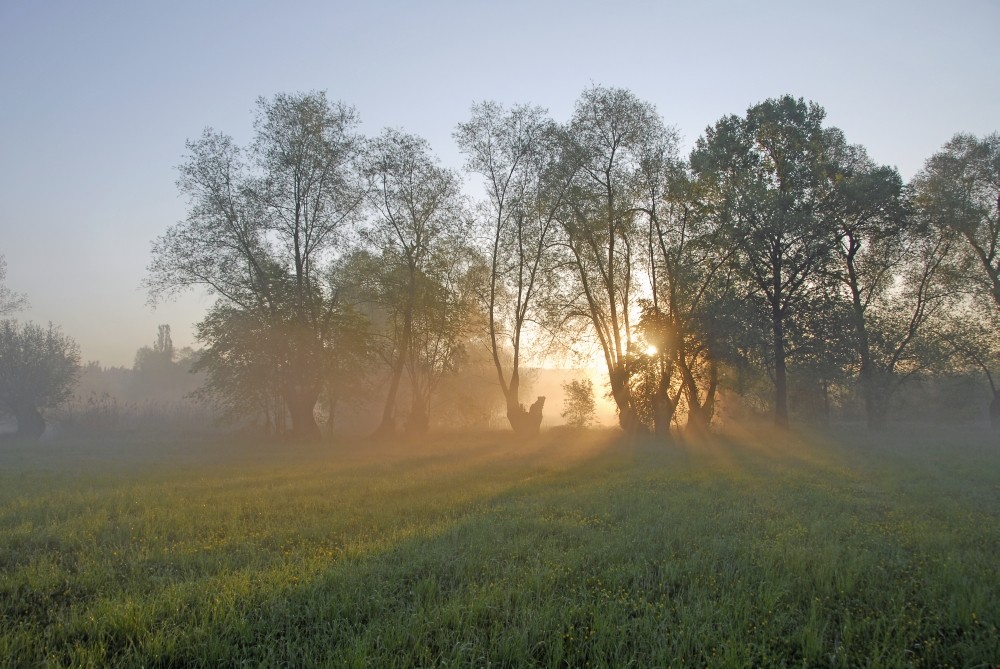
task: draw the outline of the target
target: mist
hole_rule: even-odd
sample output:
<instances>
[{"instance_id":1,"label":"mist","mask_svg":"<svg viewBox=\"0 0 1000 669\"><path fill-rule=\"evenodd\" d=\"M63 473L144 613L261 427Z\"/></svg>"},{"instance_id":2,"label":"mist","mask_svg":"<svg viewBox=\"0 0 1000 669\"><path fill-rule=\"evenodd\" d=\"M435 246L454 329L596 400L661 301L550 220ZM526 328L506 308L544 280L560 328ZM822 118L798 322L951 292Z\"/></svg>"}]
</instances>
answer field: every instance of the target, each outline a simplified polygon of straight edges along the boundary
<instances>
[{"instance_id":1,"label":"mist","mask_svg":"<svg viewBox=\"0 0 1000 669\"><path fill-rule=\"evenodd\" d=\"M521 3L498 6L379 3L244 8L25 4L0 8L0 84L0 412L0 666L424 666L585 667L994 666L1000 654L1000 140L996 125L997 6L924 7L893 1L873 6Z\"/></svg>"}]
</instances>

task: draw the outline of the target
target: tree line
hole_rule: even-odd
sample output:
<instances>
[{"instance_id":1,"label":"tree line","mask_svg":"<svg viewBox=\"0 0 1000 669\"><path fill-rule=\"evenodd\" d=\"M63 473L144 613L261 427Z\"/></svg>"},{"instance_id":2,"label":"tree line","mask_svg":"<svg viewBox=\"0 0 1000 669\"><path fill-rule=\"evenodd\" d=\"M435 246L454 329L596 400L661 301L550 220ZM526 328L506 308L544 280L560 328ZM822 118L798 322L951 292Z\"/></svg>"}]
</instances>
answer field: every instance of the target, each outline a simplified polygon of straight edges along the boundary
<instances>
[{"instance_id":1,"label":"tree line","mask_svg":"<svg viewBox=\"0 0 1000 669\"><path fill-rule=\"evenodd\" d=\"M1000 136L956 135L906 184L895 168L878 164L826 120L822 106L789 96L768 100L709 125L687 158L679 154L677 134L650 104L624 89L595 86L583 91L568 122L553 121L541 107L480 102L453 132L468 173L482 186L479 198L463 196L463 174L441 165L424 139L391 128L370 139L359 135L357 111L320 93L284 94L257 101L253 141L245 147L211 128L189 143L177 186L189 200L189 216L155 240L146 284L154 300L197 285L218 298L196 330L206 349L197 366L207 374L207 393L231 414L281 412L301 438L317 437L316 406L350 398L364 379L379 378L383 406L378 434L426 431L436 387L477 347L488 351L512 430L529 436L540 428L544 397L527 407L521 393L525 367L544 350L590 346L601 359L622 430L666 435L682 415L689 429L707 430L723 391L735 395L752 384L768 384L774 422L781 427L789 422L789 374L797 375L829 402L832 393L859 392L870 427L883 426L894 394L905 381L938 364L980 368L994 389L994 416L1000 401L994 381L1000 300Z\"/></svg>"},{"instance_id":2,"label":"tree line","mask_svg":"<svg viewBox=\"0 0 1000 669\"><path fill-rule=\"evenodd\" d=\"M523 436L538 432L546 398L525 399L530 367L557 351L599 358L622 430L670 436L672 424L704 432L722 405L742 399L770 412L779 427L789 424L790 388L828 411L831 404L858 396L870 427L883 427L900 387L930 371L980 374L992 392L991 418L1000 423L1000 390L994 377L1000 356L1000 136L955 135L909 183L825 122L821 106L789 96L767 100L709 125L686 158L678 150L678 136L651 105L624 89L594 86L583 91L569 120L561 123L533 105L475 104L453 134L465 158L464 174L441 165L424 139L391 128L372 138L360 135L357 111L320 93L283 94L256 102L253 141L245 146L210 128L188 145L176 185L188 199L188 216L155 240L145 284L153 301L196 286L217 298L195 330L204 347L191 361L206 381L199 393L229 417L261 416L266 426L305 438L318 437L317 408L331 419L338 406L375 393L381 406L376 434L425 433L442 386L475 361L489 365L511 429ZM38 408L64 399L79 371L79 349L56 328L5 320L0 331L0 408L36 433L43 425ZM26 299L4 287L0 262L0 314L23 309ZM479 183L478 197L464 195L463 175Z\"/></svg>"}]
</instances>

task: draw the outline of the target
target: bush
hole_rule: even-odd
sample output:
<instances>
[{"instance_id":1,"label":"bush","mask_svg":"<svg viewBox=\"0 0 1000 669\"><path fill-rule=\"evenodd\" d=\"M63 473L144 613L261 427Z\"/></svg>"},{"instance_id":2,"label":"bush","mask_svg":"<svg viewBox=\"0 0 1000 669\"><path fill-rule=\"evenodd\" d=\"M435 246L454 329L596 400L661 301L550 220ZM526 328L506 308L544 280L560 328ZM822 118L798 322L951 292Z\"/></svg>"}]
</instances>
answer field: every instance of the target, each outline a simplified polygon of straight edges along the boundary
<instances>
[{"instance_id":1,"label":"bush","mask_svg":"<svg viewBox=\"0 0 1000 669\"><path fill-rule=\"evenodd\" d=\"M562 387L565 393L564 410L561 415L571 427L586 428L594 421L596 408L593 384L589 378L582 380L575 380L563 383Z\"/></svg>"}]
</instances>

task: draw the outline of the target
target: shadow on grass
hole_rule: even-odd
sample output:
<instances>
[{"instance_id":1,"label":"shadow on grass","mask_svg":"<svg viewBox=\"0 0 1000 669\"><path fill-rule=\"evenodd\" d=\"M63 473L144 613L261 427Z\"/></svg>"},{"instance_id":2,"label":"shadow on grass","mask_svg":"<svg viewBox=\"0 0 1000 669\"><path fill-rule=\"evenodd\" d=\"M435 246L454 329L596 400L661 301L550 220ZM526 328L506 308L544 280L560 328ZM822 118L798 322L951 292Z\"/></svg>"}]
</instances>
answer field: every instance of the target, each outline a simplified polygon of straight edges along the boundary
<instances>
[{"instance_id":1,"label":"shadow on grass","mask_svg":"<svg viewBox=\"0 0 1000 669\"><path fill-rule=\"evenodd\" d=\"M193 542L188 547L211 555L203 571L164 575L161 588L148 577L132 590L63 605L68 615L47 618L43 639L6 634L0 656L36 662L47 656L58 664L120 666L437 666L449 664L480 666L703 666L858 665L877 657L883 666L972 665L1000 655L996 632L998 619L997 538L963 505L950 509L946 527L918 518L914 498L893 492L923 461L919 453L891 459L900 469L895 479L865 472L859 454L790 438L731 436L667 447L645 441L559 434L527 444L465 438L344 455L333 469L311 455L268 476L261 461L230 476L226 489L271 485L274 496L299 492L309 520L282 533L275 523L293 522L296 504L284 515L266 515L266 503L251 509L271 534L245 539L251 550L245 563L231 563ZM219 468L171 503L187 505L228 470ZM326 531L320 517L338 514L344 521ZM9 610L1 620L6 631L23 616ZM285 551L274 539L304 541ZM984 513L1000 514L996 498ZM325 507L316 498L340 495ZM980 485L998 485L996 473Z\"/></svg>"}]
</instances>

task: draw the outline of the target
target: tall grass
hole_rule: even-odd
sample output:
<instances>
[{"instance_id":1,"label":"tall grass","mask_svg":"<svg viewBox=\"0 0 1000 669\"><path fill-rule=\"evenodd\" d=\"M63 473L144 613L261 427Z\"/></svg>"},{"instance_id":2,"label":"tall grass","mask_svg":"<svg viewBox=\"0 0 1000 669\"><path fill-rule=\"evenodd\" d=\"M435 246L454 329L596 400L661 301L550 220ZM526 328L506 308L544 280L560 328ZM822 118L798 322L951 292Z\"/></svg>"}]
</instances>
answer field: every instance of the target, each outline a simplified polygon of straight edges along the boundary
<instances>
[{"instance_id":1,"label":"tall grass","mask_svg":"<svg viewBox=\"0 0 1000 669\"><path fill-rule=\"evenodd\" d=\"M601 432L552 432L526 445L499 435L480 435L393 446L356 443L320 447L212 442L113 443L96 440L0 448L0 666L669 666L1000 667L1000 450L987 434L972 430L957 434L840 435L840 439L749 433L673 447L621 441Z\"/></svg>"}]
</instances>

